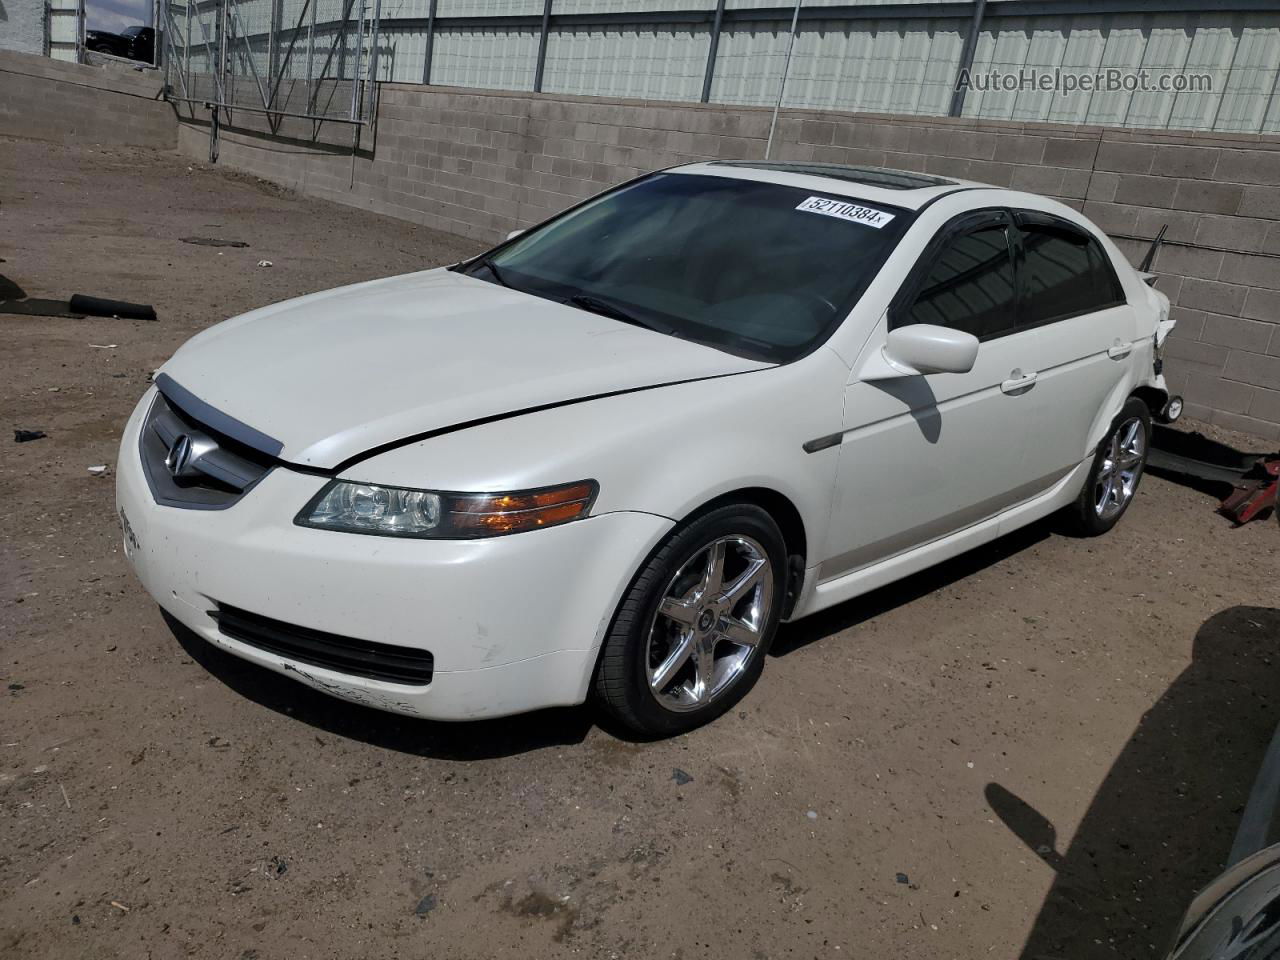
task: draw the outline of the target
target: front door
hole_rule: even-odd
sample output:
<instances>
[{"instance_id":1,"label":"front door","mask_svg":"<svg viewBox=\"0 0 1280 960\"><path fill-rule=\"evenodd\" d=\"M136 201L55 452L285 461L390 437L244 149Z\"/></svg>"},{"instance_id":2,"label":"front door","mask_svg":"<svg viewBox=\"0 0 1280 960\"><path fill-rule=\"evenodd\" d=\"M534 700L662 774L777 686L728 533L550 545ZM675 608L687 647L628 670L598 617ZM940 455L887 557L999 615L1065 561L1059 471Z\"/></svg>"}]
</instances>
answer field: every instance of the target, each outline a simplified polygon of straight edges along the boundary
<instances>
[{"instance_id":1,"label":"front door","mask_svg":"<svg viewBox=\"0 0 1280 960\"><path fill-rule=\"evenodd\" d=\"M851 572L989 518L1037 492L1041 470L1026 455L1027 434L1032 427L1036 371L1041 360L1033 332L1019 333L1016 318L1015 226L1005 210L968 213L943 226L855 363L845 399L845 433L841 447L831 531L831 554L818 575L824 580ZM889 330L913 322L953 327L974 334L981 342L973 370L963 374L920 375L865 383L857 375L869 352L881 350Z\"/></svg>"}]
</instances>

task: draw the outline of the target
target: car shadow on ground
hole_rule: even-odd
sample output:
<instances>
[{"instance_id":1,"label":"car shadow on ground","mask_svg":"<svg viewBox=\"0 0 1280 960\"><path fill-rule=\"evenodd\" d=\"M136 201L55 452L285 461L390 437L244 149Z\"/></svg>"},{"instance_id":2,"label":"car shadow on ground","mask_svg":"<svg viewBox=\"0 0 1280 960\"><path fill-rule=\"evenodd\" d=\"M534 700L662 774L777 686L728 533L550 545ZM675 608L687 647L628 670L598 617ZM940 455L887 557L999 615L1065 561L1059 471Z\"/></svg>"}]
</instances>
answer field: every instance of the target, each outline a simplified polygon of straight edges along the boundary
<instances>
[{"instance_id":1,"label":"car shadow on ground","mask_svg":"<svg viewBox=\"0 0 1280 960\"><path fill-rule=\"evenodd\" d=\"M989 783L986 800L1002 822L1057 873L1020 955L1023 960L1165 957L1181 917L1196 892L1222 871L1248 794L1280 718L1280 609L1236 605L1212 616L1196 633L1191 663L1144 716L1106 776L1068 845L1061 842L1054 825L1018 795L1023 783Z\"/></svg>"},{"instance_id":2,"label":"car shadow on ground","mask_svg":"<svg viewBox=\"0 0 1280 960\"><path fill-rule=\"evenodd\" d=\"M781 625L770 650L770 656L785 656L824 638L851 628L975 574L1065 530L1063 519L1055 515L1028 525L952 559L795 622Z\"/></svg>"},{"instance_id":3,"label":"car shadow on ground","mask_svg":"<svg viewBox=\"0 0 1280 960\"><path fill-rule=\"evenodd\" d=\"M505 757L542 748L582 743L595 719L583 708L557 708L515 717L459 723L447 723L411 718L342 701L216 648L161 609L165 622L186 653L210 674L238 694L258 704L334 735L399 752L438 759L465 761Z\"/></svg>"}]
</instances>

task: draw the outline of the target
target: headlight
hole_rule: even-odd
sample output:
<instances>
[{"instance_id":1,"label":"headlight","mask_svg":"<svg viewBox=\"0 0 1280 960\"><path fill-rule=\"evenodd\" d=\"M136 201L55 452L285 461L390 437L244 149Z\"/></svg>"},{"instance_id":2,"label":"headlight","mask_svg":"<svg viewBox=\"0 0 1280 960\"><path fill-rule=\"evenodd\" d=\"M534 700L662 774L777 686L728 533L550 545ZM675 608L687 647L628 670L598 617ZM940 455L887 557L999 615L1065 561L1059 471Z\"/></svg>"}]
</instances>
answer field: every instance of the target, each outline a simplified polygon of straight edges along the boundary
<instances>
[{"instance_id":1,"label":"headlight","mask_svg":"<svg viewBox=\"0 0 1280 960\"><path fill-rule=\"evenodd\" d=\"M468 493L429 491L338 480L329 482L295 518L296 525L372 535L418 538L467 539L502 535L557 525L587 516L599 488L593 479L560 486L505 493Z\"/></svg>"}]
</instances>

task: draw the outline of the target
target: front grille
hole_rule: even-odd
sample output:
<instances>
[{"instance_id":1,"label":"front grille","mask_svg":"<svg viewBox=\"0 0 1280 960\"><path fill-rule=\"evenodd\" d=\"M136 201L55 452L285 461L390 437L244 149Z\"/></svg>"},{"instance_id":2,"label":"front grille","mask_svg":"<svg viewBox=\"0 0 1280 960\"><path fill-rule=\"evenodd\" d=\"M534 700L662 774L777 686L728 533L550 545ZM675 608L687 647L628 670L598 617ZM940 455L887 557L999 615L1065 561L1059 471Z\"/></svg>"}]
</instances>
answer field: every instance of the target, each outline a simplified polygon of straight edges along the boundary
<instances>
[{"instance_id":1,"label":"front grille","mask_svg":"<svg viewBox=\"0 0 1280 960\"><path fill-rule=\"evenodd\" d=\"M221 633L230 638L289 659L356 676L402 684L423 686L431 683L433 672L433 654L424 650L362 640L297 626L222 604L209 614L216 622Z\"/></svg>"},{"instance_id":2,"label":"front grille","mask_svg":"<svg viewBox=\"0 0 1280 960\"><path fill-rule=\"evenodd\" d=\"M195 509L225 509L236 502L267 474L276 462L274 458L235 440L197 420L165 395L158 392L146 417L139 438L140 454L145 475L154 498L163 505ZM179 440L186 444L187 450L180 464L173 455Z\"/></svg>"}]
</instances>

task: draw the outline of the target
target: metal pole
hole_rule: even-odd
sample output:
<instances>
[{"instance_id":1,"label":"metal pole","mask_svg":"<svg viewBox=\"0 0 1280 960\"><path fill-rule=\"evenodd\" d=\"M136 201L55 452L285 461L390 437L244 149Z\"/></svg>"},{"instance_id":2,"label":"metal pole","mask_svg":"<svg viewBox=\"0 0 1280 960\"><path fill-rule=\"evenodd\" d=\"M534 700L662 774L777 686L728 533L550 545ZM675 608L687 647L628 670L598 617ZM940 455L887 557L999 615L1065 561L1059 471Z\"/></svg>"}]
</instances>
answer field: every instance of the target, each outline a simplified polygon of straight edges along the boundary
<instances>
[{"instance_id":1,"label":"metal pole","mask_svg":"<svg viewBox=\"0 0 1280 960\"><path fill-rule=\"evenodd\" d=\"M278 47L282 18L282 0L272 0L268 37L268 56L267 73L268 83L271 87L270 102L266 105L269 110L273 104L276 91L279 85L277 74L280 68Z\"/></svg>"},{"instance_id":2,"label":"metal pole","mask_svg":"<svg viewBox=\"0 0 1280 960\"><path fill-rule=\"evenodd\" d=\"M311 14L308 32L308 46L306 84L307 103L306 112L310 113L314 108L313 76L314 72L315 35L318 3L311 3Z\"/></svg>"},{"instance_id":3,"label":"metal pole","mask_svg":"<svg viewBox=\"0 0 1280 960\"><path fill-rule=\"evenodd\" d=\"M949 109L949 116L958 117L962 115L967 89L959 83L962 75L972 70L976 47L984 16L986 0L975 0L973 16L958 65L952 100Z\"/></svg>"},{"instance_id":4,"label":"metal pole","mask_svg":"<svg viewBox=\"0 0 1280 960\"><path fill-rule=\"evenodd\" d=\"M325 79L339 44L342 46L342 52L339 59L337 80L341 80L345 63L345 38L350 16L355 0L346 0L342 13L342 18L339 22L337 37L330 45L326 57L317 77L317 83L316 92L319 93L319 83ZM314 103L308 108L314 113L316 108ZM331 94L329 100L333 99Z\"/></svg>"},{"instance_id":5,"label":"metal pole","mask_svg":"<svg viewBox=\"0 0 1280 960\"><path fill-rule=\"evenodd\" d=\"M553 0L544 0L544 7L542 16L540 36L534 77L533 92L538 93L542 92L549 28L549 24L552 8Z\"/></svg>"},{"instance_id":6,"label":"metal pole","mask_svg":"<svg viewBox=\"0 0 1280 960\"><path fill-rule=\"evenodd\" d=\"M370 44L371 48L369 65L365 91L366 95L362 102L360 119L372 121L377 98L378 68L379 55L378 42L380 27L381 0L375 0Z\"/></svg>"},{"instance_id":7,"label":"metal pole","mask_svg":"<svg viewBox=\"0 0 1280 960\"><path fill-rule=\"evenodd\" d=\"M792 18L791 29L783 71L771 120L764 158L767 161L770 157L779 113L784 94L794 47L798 25L798 21L802 0L796 0Z\"/></svg>"},{"instance_id":8,"label":"metal pole","mask_svg":"<svg viewBox=\"0 0 1280 960\"><path fill-rule=\"evenodd\" d=\"M366 6L365 0L360 0L360 6L357 24L357 31L355 41L355 62L352 72L352 84L350 112L349 116L352 121L356 120L360 81L360 70L363 52L364 26ZM353 169L355 146L353 143Z\"/></svg>"},{"instance_id":9,"label":"metal pole","mask_svg":"<svg viewBox=\"0 0 1280 960\"><path fill-rule=\"evenodd\" d=\"M426 31L423 74L422 83L426 85L430 83L434 43L437 6L437 0L430 0L428 12Z\"/></svg>"},{"instance_id":10,"label":"metal pole","mask_svg":"<svg viewBox=\"0 0 1280 960\"><path fill-rule=\"evenodd\" d=\"M290 67L295 46L304 20L311 5L311 0L304 0L304 5L299 17L297 24L293 27L289 44L283 57L277 65L273 85L270 96L271 104L273 105L286 72ZM290 90L286 97L286 107L292 96L293 88L292 83Z\"/></svg>"},{"instance_id":11,"label":"metal pole","mask_svg":"<svg viewBox=\"0 0 1280 960\"><path fill-rule=\"evenodd\" d=\"M160 48L166 63L166 76L164 96L167 101L175 100L169 88L168 73L167 65L171 59L176 59L176 46L173 39L172 22L169 8L167 4L162 9L161 20L159 21L164 28L162 35ZM191 97L191 92L182 69L176 73L184 95L183 99L188 101ZM163 51L167 44L167 52Z\"/></svg>"},{"instance_id":12,"label":"metal pole","mask_svg":"<svg viewBox=\"0 0 1280 960\"><path fill-rule=\"evenodd\" d=\"M245 56L252 75L258 88L264 108L270 111L271 106L266 88L257 70L250 41L250 35L245 28L239 13L238 0L228 0L233 13L237 34L243 41Z\"/></svg>"},{"instance_id":13,"label":"metal pole","mask_svg":"<svg viewBox=\"0 0 1280 960\"><path fill-rule=\"evenodd\" d=\"M198 11L197 23L201 31L203 44L209 72L213 80L218 100L222 103L229 102L223 85L222 66L223 61L222 52L223 47L222 40L223 32L222 17L222 8L215 5L215 18L213 24L215 32L214 39L210 40L208 29Z\"/></svg>"},{"instance_id":14,"label":"metal pole","mask_svg":"<svg viewBox=\"0 0 1280 960\"><path fill-rule=\"evenodd\" d=\"M163 56L164 65L163 95L167 100L170 86L170 63L171 57L162 53L165 40L172 44L172 25L169 15L168 0L157 0L153 20L153 26L156 32L164 31L160 43L153 43L153 50L152 54L153 66L156 56Z\"/></svg>"},{"instance_id":15,"label":"metal pole","mask_svg":"<svg viewBox=\"0 0 1280 960\"><path fill-rule=\"evenodd\" d=\"M725 0L717 0L717 4L709 40L709 46L700 101L704 103L708 102L717 58L719 42L725 5Z\"/></svg>"},{"instance_id":16,"label":"metal pole","mask_svg":"<svg viewBox=\"0 0 1280 960\"><path fill-rule=\"evenodd\" d=\"M229 34L230 26L230 0L219 0L219 29L218 70L221 77L220 85L222 105L229 111L235 92L231 86L233 75L230 69L231 47Z\"/></svg>"},{"instance_id":17,"label":"metal pole","mask_svg":"<svg viewBox=\"0 0 1280 960\"><path fill-rule=\"evenodd\" d=\"M187 0L186 6L185 35L183 53L184 89L190 89L191 79L191 34L192 0ZM199 15L198 6L195 13Z\"/></svg>"}]
</instances>

